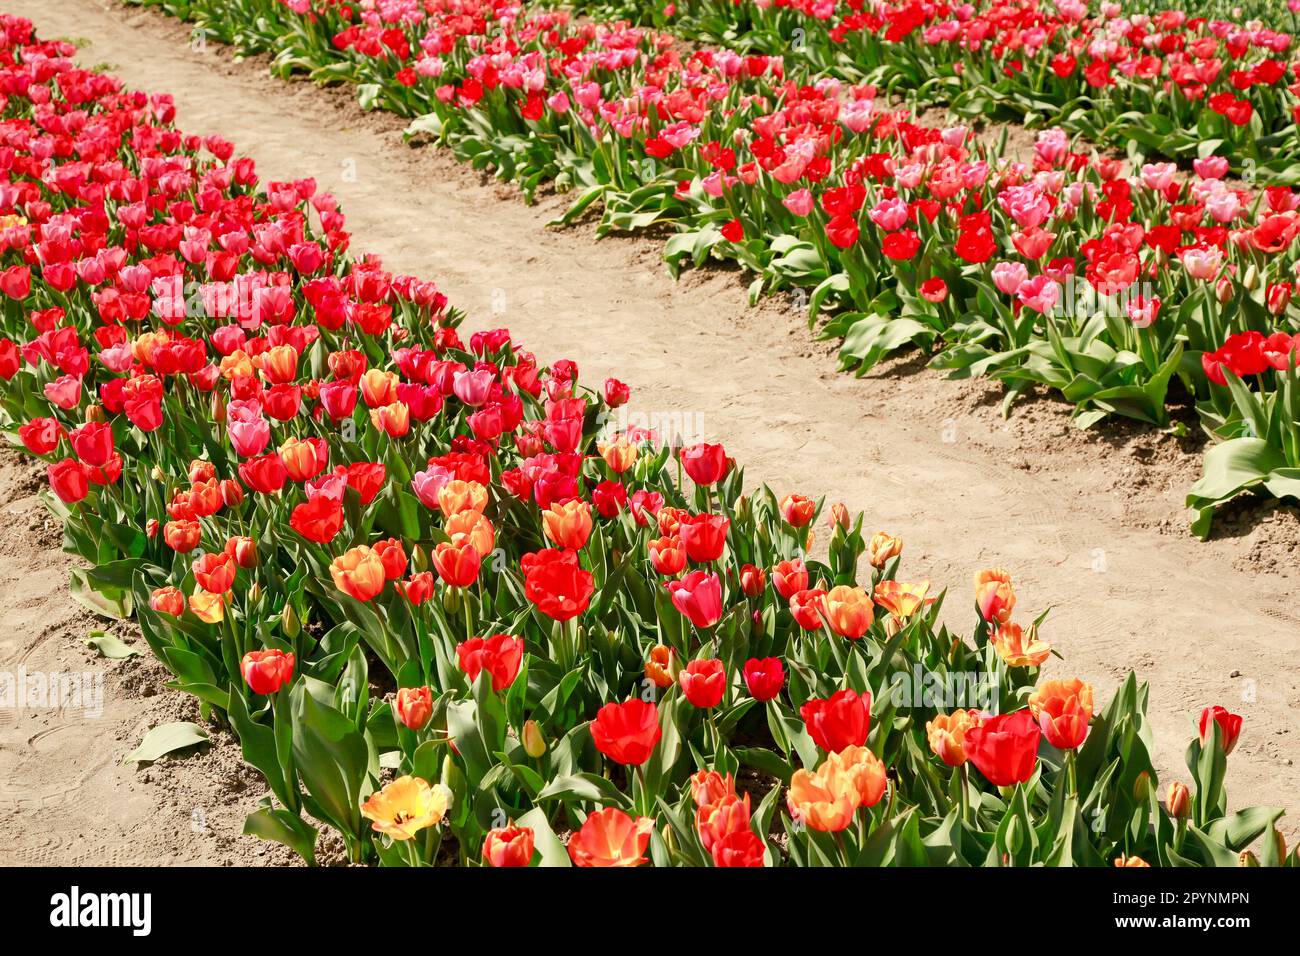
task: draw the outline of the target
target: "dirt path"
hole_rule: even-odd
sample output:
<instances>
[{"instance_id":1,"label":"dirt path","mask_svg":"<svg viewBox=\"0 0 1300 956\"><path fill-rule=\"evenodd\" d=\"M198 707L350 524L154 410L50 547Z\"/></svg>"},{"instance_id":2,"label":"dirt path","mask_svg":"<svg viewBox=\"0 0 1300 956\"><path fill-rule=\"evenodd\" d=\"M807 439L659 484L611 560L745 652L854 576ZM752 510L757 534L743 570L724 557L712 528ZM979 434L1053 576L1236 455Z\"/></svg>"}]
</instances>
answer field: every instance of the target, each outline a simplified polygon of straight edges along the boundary
<instances>
[{"instance_id":1,"label":"dirt path","mask_svg":"<svg viewBox=\"0 0 1300 956\"><path fill-rule=\"evenodd\" d=\"M1290 833L1300 820L1300 675L1300 620L1296 571L1300 525L1294 509L1246 511L1224 525L1226 537L1202 545L1187 536L1181 498L1199 470L1195 449L1123 424L1097 435L1079 434L1057 402L1034 400L1003 423L996 390L983 383L949 383L910 360L861 380L837 373L832 352L813 342L800 316L773 303L746 310L742 283L732 274L710 270L673 283L649 240L594 240L588 230L548 231L544 225L564 204L559 198L529 209L506 187L479 178L436 150L405 148L397 119L361 114L348 94L273 80L259 63L232 64L227 50L193 51L182 24L104 0L0 0L3 9L31 17L45 35L63 35L83 43L82 64L105 64L134 87L174 93L181 123L190 132L228 135L271 179L311 175L342 198L357 249L379 253L389 267L435 279L476 327L507 326L544 360L567 356L577 361L589 383L613 374L632 385L636 409L698 424L747 465L747 479L838 499L906 539L905 573L952 586L955 623L968 631L969 579L978 567L1009 567L1026 612L1054 605L1044 634L1066 658L1048 665L1050 674L1090 679L1104 698L1130 668L1152 682L1151 715L1162 776L1187 778L1181 758L1201 705L1219 702L1246 716L1246 729L1229 768L1232 802L1291 805ZM35 772L53 773L95 747L122 752L110 737L51 752ZM132 799L130 780L110 775L87 812ZM0 601L8 624L10 582L0 578ZM57 568L44 568L46 590L58 579Z\"/></svg>"}]
</instances>

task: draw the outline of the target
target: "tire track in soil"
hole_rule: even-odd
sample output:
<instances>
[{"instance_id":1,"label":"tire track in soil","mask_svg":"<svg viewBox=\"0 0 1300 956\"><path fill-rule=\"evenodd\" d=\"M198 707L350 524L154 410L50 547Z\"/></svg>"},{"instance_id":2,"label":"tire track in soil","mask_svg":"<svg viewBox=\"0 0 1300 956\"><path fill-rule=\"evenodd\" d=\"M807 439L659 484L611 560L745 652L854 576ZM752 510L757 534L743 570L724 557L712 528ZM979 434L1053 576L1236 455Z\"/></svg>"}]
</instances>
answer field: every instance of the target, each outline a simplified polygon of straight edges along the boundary
<instances>
[{"instance_id":1,"label":"tire track in soil","mask_svg":"<svg viewBox=\"0 0 1300 956\"><path fill-rule=\"evenodd\" d=\"M1231 760L1231 803L1292 806L1285 828L1294 836L1300 813L1300 699L1295 578L1233 569L1261 531L1202 544L1187 536L1180 496L1198 473L1197 452L1181 450L1173 439L1117 429L1083 437L1067 424L1068 408L1052 400L1022 403L1008 423L998 414L998 389L984 382L949 382L905 356L860 379L836 372L833 349L813 342L801 316L773 301L746 309L743 281L727 269L704 270L674 283L661 266L658 242L639 238L595 241L590 227L551 231L544 224L566 206L564 197L547 197L528 208L512 188L478 176L441 151L404 146L400 119L360 113L351 93L274 80L261 62L233 63L227 49L191 50L186 26L155 12L98 0L0 0L4 10L33 18L42 34L90 41L77 58L85 66L104 64L135 88L174 94L182 128L230 137L270 180L311 176L342 199L357 250L378 253L389 268L435 279L476 328L507 326L544 361L572 357L590 382L613 374L632 385L635 409L687 417L745 463L747 480L840 499L906 540L905 574L954 588L947 609L957 627L969 631L969 576L980 567L1005 565L1015 577L1023 619L1052 604L1044 635L1066 658L1048 664L1048 677L1077 675L1093 682L1104 700L1131 667L1152 684L1150 715L1162 779L1188 778L1182 756L1201 706L1219 702L1246 716L1246 730Z\"/></svg>"}]
</instances>

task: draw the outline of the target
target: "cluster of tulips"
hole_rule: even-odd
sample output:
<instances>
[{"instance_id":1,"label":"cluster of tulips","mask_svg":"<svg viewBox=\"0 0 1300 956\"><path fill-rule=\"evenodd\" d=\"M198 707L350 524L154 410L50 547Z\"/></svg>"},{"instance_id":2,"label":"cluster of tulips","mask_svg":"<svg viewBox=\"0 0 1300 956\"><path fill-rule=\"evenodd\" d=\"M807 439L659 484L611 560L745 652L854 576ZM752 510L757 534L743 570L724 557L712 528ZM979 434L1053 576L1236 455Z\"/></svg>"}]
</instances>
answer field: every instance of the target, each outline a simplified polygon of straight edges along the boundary
<instances>
[{"instance_id":1,"label":"cluster of tulips","mask_svg":"<svg viewBox=\"0 0 1300 956\"><path fill-rule=\"evenodd\" d=\"M1297 865L1274 826L1282 809L1229 810L1223 781L1243 720L1220 706L1204 709L1188 752L1187 776L1160 787L1152 763L1145 688L1131 674L1103 708L1080 679L1038 680L1051 652L1003 569L981 570L966 594L974 632L957 635L938 619L945 595L925 580L898 578L904 543L838 506L795 493L745 492L742 468L716 443L674 447L616 422L630 390L614 378L587 389L568 360L543 365L500 328L467 334L436 286L351 255L338 204L309 179L263 183L227 141L178 131L169 98L126 90L116 78L75 67L70 42L37 40L29 21L0 16L0 284L3 288L0 408L11 439L48 466L47 502L85 566L74 574L72 595L101 614L136 617L151 650L209 718L229 726L270 791L245 828L315 861L323 827L337 834L350 860L388 865L1104 865Z\"/></svg>"},{"instance_id":2,"label":"cluster of tulips","mask_svg":"<svg viewBox=\"0 0 1300 956\"><path fill-rule=\"evenodd\" d=\"M857 82L867 80L918 105L943 105L965 117L1059 125L1094 142L1160 157L1193 159L1215 152L1234 161L1234 171L1294 184L1300 176L1300 140L1294 128L1300 85L1293 64L1297 3L1188 2L1179 9L1155 9L1148 3L1071 0L979 0L970 4L918 0L683 0L666 5L597 0L578 7L670 28L683 37L717 43L735 42L745 51L799 57L817 71Z\"/></svg>"},{"instance_id":3,"label":"cluster of tulips","mask_svg":"<svg viewBox=\"0 0 1300 956\"><path fill-rule=\"evenodd\" d=\"M505 0L391 0L382 4L303 0L192 1L183 10L205 29L252 52L274 53L273 70L357 84L363 103L413 117L412 134L435 135L465 160L520 182L529 193L547 179L577 194L564 223L601 204L601 233L676 224L664 254L673 271L714 257L733 260L756 274L750 294L791 289L806 302L811 322L829 314L821 334L842 339L841 364L862 374L895 349L916 346L937 352L932 363L956 376L987 375L1006 382L1006 407L1031 386L1047 386L1074 403L1081 427L1117 414L1172 428L1168 404L1189 396L1214 443L1202 479L1189 492L1196 534L1208 533L1216 506L1245 492L1300 497L1300 408L1292 343L1300 196L1284 185L1249 191L1231 179L1230 161L1205 148L1188 171L1168 162L1130 164L1087 152L1057 127L1039 133L1031 158L1005 158L963 126L929 127L888 106L874 83L841 81L797 58L706 48L683 51L672 36L622 23L592 23L559 10L529 11ZM1244 340L1269 342L1267 363L1229 361ZM784 16L790 7L724 6ZM1254 31L1248 50L1268 49L1266 31Z\"/></svg>"}]
</instances>

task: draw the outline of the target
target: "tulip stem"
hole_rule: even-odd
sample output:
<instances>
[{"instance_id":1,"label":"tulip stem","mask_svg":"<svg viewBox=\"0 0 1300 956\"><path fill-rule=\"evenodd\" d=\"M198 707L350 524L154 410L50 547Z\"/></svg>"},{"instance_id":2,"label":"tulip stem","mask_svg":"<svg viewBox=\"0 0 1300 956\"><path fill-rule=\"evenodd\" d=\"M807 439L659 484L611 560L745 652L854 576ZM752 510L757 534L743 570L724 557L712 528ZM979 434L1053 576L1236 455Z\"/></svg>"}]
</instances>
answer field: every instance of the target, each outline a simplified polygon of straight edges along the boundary
<instances>
[{"instance_id":1,"label":"tulip stem","mask_svg":"<svg viewBox=\"0 0 1300 956\"><path fill-rule=\"evenodd\" d=\"M1067 788L1067 796L1078 798L1078 791L1076 761L1076 753L1073 749L1065 751L1065 764Z\"/></svg>"},{"instance_id":2,"label":"tulip stem","mask_svg":"<svg viewBox=\"0 0 1300 956\"><path fill-rule=\"evenodd\" d=\"M969 772L967 763L963 762L960 767L960 785L961 819L962 823L968 825L970 820Z\"/></svg>"}]
</instances>

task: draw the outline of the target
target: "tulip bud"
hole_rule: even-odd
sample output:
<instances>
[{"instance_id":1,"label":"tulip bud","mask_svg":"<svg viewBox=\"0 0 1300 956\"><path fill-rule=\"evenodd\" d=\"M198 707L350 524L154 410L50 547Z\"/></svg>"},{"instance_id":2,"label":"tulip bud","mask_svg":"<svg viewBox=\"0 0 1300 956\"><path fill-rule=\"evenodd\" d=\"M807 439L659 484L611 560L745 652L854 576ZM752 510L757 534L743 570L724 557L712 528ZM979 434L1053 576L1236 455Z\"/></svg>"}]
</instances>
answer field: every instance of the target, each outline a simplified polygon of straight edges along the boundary
<instances>
[{"instance_id":1,"label":"tulip bud","mask_svg":"<svg viewBox=\"0 0 1300 956\"><path fill-rule=\"evenodd\" d=\"M160 482L165 481L167 478L159 466L156 465L152 468L150 473L152 480Z\"/></svg>"},{"instance_id":2,"label":"tulip bud","mask_svg":"<svg viewBox=\"0 0 1300 956\"><path fill-rule=\"evenodd\" d=\"M1232 280L1225 276L1219 279L1216 284L1216 295L1217 299L1221 304L1225 304L1231 300L1235 293L1235 288Z\"/></svg>"},{"instance_id":3,"label":"tulip bud","mask_svg":"<svg viewBox=\"0 0 1300 956\"><path fill-rule=\"evenodd\" d=\"M851 525L850 516L846 506L842 503L836 503L831 506L828 522L832 528L839 527L846 531L850 529Z\"/></svg>"},{"instance_id":4,"label":"tulip bud","mask_svg":"<svg viewBox=\"0 0 1300 956\"><path fill-rule=\"evenodd\" d=\"M299 618L291 603L286 605L281 615L281 628L286 637L291 640L295 639L301 630Z\"/></svg>"},{"instance_id":5,"label":"tulip bud","mask_svg":"<svg viewBox=\"0 0 1300 956\"><path fill-rule=\"evenodd\" d=\"M1277 857L1279 861L1285 861L1287 856L1288 848L1283 834L1274 828L1271 833L1276 844Z\"/></svg>"},{"instance_id":6,"label":"tulip bud","mask_svg":"<svg viewBox=\"0 0 1300 956\"><path fill-rule=\"evenodd\" d=\"M428 571L429 565L427 554L423 548L417 544L412 548L411 557L412 570L417 573Z\"/></svg>"},{"instance_id":7,"label":"tulip bud","mask_svg":"<svg viewBox=\"0 0 1300 956\"><path fill-rule=\"evenodd\" d=\"M546 753L547 744L536 721L530 719L525 722L523 730L523 745L526 753L533 759L538 759Z\"/></svg>"},{"instance_id":8,"label":"tulip bud","mask_svg":"<svg viewBox=\"0 0 1300 956\"><path fill-rule=\"evenodd\" d=\"M1188 788L1179 781L1175 781L1170 784L1167 795L1166 806L1170 816L1180 820L1187 817L1190 809L1190 794Z\"/></svg>"},{"instance_id":9,"label":"tulip bud","mask_svg":"<svg viewBox=\"0 0 1300 956\"><path fill-rule=\"evenodd\" d=\"M1256 265L1252 263L1243 271L1241 282L1246 289L1252 291L1259 286L1260 280L1259 273Z\"/></svg>"},{"instance_id":10,"label":"tulip bud","mask_svg":"<svg viewBox=\"0 0 1300 956\"><path fill-rule=\"evenodd\" d=\"M256 604L260 599L262 595L262 588L259 582L254 582L248 592L248 597L250 604Z\"/></svg>"},{"instance_id":11,"label":"tulip bud","mask_svg":"<svg viewBox=\"0 0 1300 956\"><path fill-rule=\"evenodd\" d=\"M1139 801L1144 801L1148 798L1150 791L1150 777L1148 771L1143 771L1138 774L1134 781L1132 790L1134 798Z\"/></svg>"},{"instance_id":12,"label":"tulip bud","mask_svg":"<svg viewBox=\"0 0 1300 956\"><path fill-rule=\"evenodd\" d=\"M1260 865L1258 860L1254 853L1248 849L1240 851L1238 865L1243 868L1258 868Z\"/></svg>"},{"instance_id":13,"label":"tulip bud","mask_svg":"<svg viewBox=\"0 0 1300 956\"><path fill-rule=\"evenodd\" d=\"M1021 824L1019 818L1012 816L1008 822L1005 834L1005 844L1009 852L1014 855L1018 852L1023 843L1023 836Z\"/></svg>"},{"instance_id":14,"label":"tulip bud","mask_svg":"<svg viewBox=\"0 0 1300 956\"><path fill-rule=\"evenodd\" d=\"M210 405L210 412L212 421L219 423L226 422L226 403L222 393L214 390Z\"/></svg>"},{"instance_id":15,"label":"tulip bud","mask_svg":"<svg viewBox=\"0 0 1300 956\"><path fill-rule=\"evenodd\" d=\"M97 404L89 404L84 411L84 421L88 423L93 422L103 422L106 420L102 407Z\"/></svg>"},{"instance_id":16,"label":"tulip bud","mask_svg":"<svg viewBox=\"0 0 1300 956\"><path fill-rule=\"evenodd\" d=\"M733 511L736 522L743 523L749 521L752 516L752 503L748 495L741 495L736 502Z\"/></svg>"}]
</instances>

